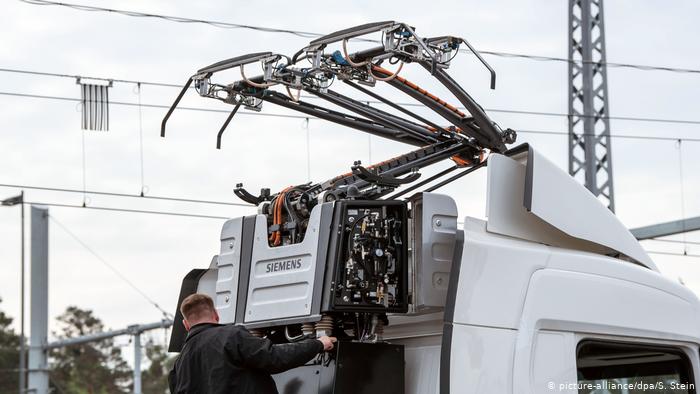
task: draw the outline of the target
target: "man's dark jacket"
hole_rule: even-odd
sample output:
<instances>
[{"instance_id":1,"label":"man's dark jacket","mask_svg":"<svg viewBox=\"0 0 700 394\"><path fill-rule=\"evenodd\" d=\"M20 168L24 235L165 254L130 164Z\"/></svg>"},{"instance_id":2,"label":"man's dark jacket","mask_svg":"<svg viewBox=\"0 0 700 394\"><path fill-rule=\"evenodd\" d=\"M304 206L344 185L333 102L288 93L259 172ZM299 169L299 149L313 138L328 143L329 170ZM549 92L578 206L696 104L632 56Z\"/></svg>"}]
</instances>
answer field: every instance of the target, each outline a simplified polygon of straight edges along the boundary
<instances>
[{"instance_id":1,"label":"man's dark jacket","mask_svg":"<svg viewBox=\"0 0 700 394\"><path fill-rule=\"evenodd\" d=\"M323 350L323 345L320 341L313 339L291 344L274 344L269 340L252 336L245 328L239 326L212 324L195 325L189 332L182 350L169 376L170 393L204 394L233 393L277 393L276 386L270 374L279 373L306 363Z\"/></svg>"}]
</instances>

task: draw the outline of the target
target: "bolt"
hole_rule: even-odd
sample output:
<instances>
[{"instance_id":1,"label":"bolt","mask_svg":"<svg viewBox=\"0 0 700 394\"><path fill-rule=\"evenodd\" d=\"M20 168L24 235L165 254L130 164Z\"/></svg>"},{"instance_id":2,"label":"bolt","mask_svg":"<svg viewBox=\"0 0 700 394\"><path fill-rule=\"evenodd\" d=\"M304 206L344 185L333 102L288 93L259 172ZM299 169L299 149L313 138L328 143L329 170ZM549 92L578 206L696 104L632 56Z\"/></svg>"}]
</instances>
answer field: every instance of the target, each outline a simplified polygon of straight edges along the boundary
<instances>
[{"instance_id":1,"label":"bolt","mask_svg":"<svg viewBox=\"0 0 700 394\"><path fill-rule=\"evenodd\" d=\"M435 221L435 225L438 227L442 226L440 225L442 224L440 219L438 219Z\"/></svg>"},{"instance_id":2,"label":"bolt","mask_svg":"<svg viewBox=\"0 0 700 394\"><path fill-rule=\"evenodd\" d=\"M230 297L228 296L225 297L225 302L228 303L230 299Z\"/></svg>"},{"instance_id":3,"label":"bolt","mask_svg":"<svg viewBox=\"0 0 700 394\"><path fill-rule=\"evenodd\" d=\"M234 245L233 241L232 243L231 241L229 244L229 249L233 249Z\"/></svg>"}]
</instances>

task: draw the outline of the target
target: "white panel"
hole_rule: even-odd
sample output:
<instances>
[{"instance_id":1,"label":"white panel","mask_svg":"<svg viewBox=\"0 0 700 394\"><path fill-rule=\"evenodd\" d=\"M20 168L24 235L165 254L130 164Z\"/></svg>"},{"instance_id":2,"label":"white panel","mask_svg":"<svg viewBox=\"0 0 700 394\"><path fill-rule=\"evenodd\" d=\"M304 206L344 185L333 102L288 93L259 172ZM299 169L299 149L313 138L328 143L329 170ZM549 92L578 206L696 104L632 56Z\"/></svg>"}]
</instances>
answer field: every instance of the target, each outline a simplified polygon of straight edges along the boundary
<instances>
[{"instance_id":1,"label":"white panel","mask_svg":"<svg viewBox=\"0 0 700 394\"><path fill-rule=\"evenodd\" d=\"M550 248L551 255L548 262L548 268L587 273L610 277L621 278L628 281L655 288L666 293L673 294L694 304L698 303L697 297L693 291L668 277L639 265L622 263L618 260L605 256L596 255L558 248Z\"/></svg>"},{"instance_id":2,"label":"white panel","mask_svg":"<svg viewBox=\"0 0 700 394\"><path fill-rule=\"evenodd\" d=\"M657 270L653 262L643 250L639 243L616 217L587 190L567 174L531 148L527 160L527 165L502 155L494 154L489 157L488 170L488 188L487 205L488 231L555 246L600 254L612 254L621 253L651 269Z\"/></svg>"},{"instance_id":3,"label":"white panel","mask_svg":"<svg viewBox=\"0 0 700 394\"><path fill-rule=\"evenodd\" d=\"M573 384L577 383L576 349L574 333L569 333L549 331L538 331L535 339L534 350L530 367L532 379L530 385L532 393L549 393L554 392L564 394L574 394L578 392Z\"/></svg>"},{"instance_id":4,"label":"white panel","mask_svg":"<svg viewBox=\"0 0 700 394\"><path fill-rule=\"evenodd\" d=\"M272 248L268 246L267 222L264 215L257 215L255 227L255 238L253 247L245 316L244 322L248 323L276 319L280 319L310 315L315 273L316 269L321 209L321 204L312 209L306 234L302 242L297 244L276 247Z\"/></svg>"},{"instance_id":5,"label":"white panel","mask_svg":"<svg viewBox=\"0 0 700 394\"><path fill-rule=\"evenodd\" d=\"M412 199L414 235L413 274L413 298L416 312L424 312L433 310L441 310L445 304L456 239L458 213L455 201L449 196L433 193L421 193Z\"/></svg>"},{"instance_id":6,"label":"white panel","mask_svg":"<svg viewBox=\"0 0 700 394\"><path fill-rule=\"evenodd\" d=\"M528 160L528 170L531 194L526 200L526 205L529 199L529 210L535 215L559 229L572 237L587 240L620 252L632 258L638 262L652 269L657 270L655 265L635 238L611 211L604 206L601 202L579 183L539 153L531 149Z\"/></svg>"},{"instance_id":7,"label":"white panel","mask_svg":"<svg viewBox=\"0 0 700 394\"><path fill-rule=\"evenodd\" d=\"M692 302L673 294L656 288L625 280L597 275L549 269L537 271L532 277L523 313L520 330L525 332L540 329L629 336L675 339L699 342L700 315L696 299Z\"/></svg>"},{"instance_id":8,"label":"white panel","mask_svg":"<svg viewBox=\"0 0 700 394\"><path fill-rule=\"evenodd\" d=\"M217 277L217 269L209 269L200 277L197 288L196 292L208 295L211 297L213 297L215 293Z\"/></svg>"},{"instance_id":9,"label":"white panel","mask_svg":"<svg viewBox=\"0 0 700 394\"><path fill-rule=\"evenodd\" d=\"M512 392L512 370L516 331L507 329L499 329L455 324L453 328L451 352L450 379L450 393L471 394L500 394Z\"/></svg>"},{"instance_id":10,"label":"white panel","mask_svg":"<svg viewBox=\"0 0 700 394\"><path fill-rule=\"evenodd\" d=\"M523 203L525 193L526 165L502 155L490 155L488 164L487 185L487 196L488 204L486 214L488 218L487 229L491 232L541 243L575 249L601 253L607 250L593 243L571 238L556 228L527 211Z\"/></svg>"},{"instance_id":11,"label":"white panel","mask_svg":"<svg viewBox=\"0 0 700 394\"><path fill-rule=\"evenodd\" d=\"M471 218L466 218L464 227L465 235L454 314L454 322L496 327L517 328L530 277L536 270L544 268L548 257L548 250L546 246L487 232L485 222Z\"/></svg>"},{"instance_id":12,"label":"white panel","mask_svg":"<svg viewBox=\"0 0 700 394\"><path fill-rule=\"evenodd\" d=\"M392 343L404 345L405 369L405 394L418 394L439 393L439 379L441 348L440 341L441 337L436 337L432 341L438 344L430 345L415 346L409 341L392 341Z\"/></svg>"},{"instance_id":13,"label":"white panel","mask_svg":"<svg viewBox=\"0 0 700 394\"><path fill-rule=\"evenodd\" d=\"M222 228L220 252L217 261L217 275L215 304L220 317L220 322L224 324L234 322L240 269L240 262L242 231L242 225L243 217L227 220Z\"/></svg>"}]
</instances>

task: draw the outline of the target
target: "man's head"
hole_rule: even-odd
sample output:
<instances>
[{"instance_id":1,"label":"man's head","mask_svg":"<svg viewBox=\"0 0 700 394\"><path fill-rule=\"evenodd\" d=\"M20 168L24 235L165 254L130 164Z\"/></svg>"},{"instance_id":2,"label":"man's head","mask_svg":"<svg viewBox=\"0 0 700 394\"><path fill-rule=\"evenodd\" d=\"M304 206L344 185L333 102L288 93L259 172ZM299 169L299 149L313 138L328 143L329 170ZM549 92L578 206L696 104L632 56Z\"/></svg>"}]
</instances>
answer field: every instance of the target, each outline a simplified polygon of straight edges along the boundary
<instances>
[{"instance_id":1,"label":"man's head","mask_svg":"<svg viewBox=\"0 0 700 394\"><path fill-rule=\"evenodd\" d=\"M182 302L180 308L183 318L183 324L188 332L192 326L203 323L219 323L219 316L214 306L213 300L205 294L195 293L185 298Z\"/></svg>"}]
</instances>

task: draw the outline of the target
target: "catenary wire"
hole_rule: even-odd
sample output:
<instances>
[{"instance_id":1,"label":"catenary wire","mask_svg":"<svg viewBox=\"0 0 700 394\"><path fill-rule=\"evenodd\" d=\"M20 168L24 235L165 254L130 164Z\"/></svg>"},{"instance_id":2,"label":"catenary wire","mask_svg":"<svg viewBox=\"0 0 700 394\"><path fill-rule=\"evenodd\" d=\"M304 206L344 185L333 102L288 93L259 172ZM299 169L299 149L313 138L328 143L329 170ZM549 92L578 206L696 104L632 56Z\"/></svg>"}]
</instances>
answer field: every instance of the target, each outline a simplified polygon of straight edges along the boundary
<instances>
[{"instance_id":1,"label":"catenary wire","mask_svg":"<svg viewBox=\"0 0 700 394\"><path fill-rule=\"evenodd\" d=\"M631 139L664 140L675 141L679 140L690 142L700 142L700 138L668 137L634 135L614 134L610 138ZM4 92L0 91L0 95L19 97L65 101L80 102L81 100L76 98L61 96L51 96L12 92ZM240 112L241 114L251 116L257 116L283 118L320 120L318 118L305 115L298 115L251 112ZM184 110L209 112L230 114L230 111L217 109L194 107L179 106L178 109ZM515 130L520 133L531 134L568 135L568 133L564 132L537 130ZM158 104L147 104L143 103L141 107L170 109L170 106ZM126 106L138 106L138 103L111 101L110 104ZM668 122L677 123L700 124L700 120L695 121L685 120L681 121L665 120ZM627 120L645 120L642 118L627 118ZM584 136L589 134L580 134ZM662 121L660 120L651 120L654 121Z\"/></svg>"},{"instance_id":2,"label":"catenary wire","mask_svg":"<svg viewBox=\"0 0 700 394\"><path fill-rule=\"evenodd\" d=\"M121 279L157 309L167 318L172 319L173 315L166 311L156 302L124 275L86 243L82 240L55 217L54 215L50 214L48 218L92 255Z\"/></svg>"},{"instance_id":3,"label":"catenary wire","mask_svg":"<svg viewBox=\"0 0 700 394\"><path fill-rule=\"evenodd\" d=\"M313 38L323 36L321 33L277 28L208 20L141 12L83 5L79 4L41 0L19 0L25 3L35 5L68 7L82 11L114 13L132 17L155 18L172 22L195 24L204 24L220 28L233 29L245 29L270 33L280 33L293 35L306 38ZM600 63L593 61L580 61L557 57L484 50L479 50L479 54L497 56L507 58L518 58L539 61L549 61L566 63L589 64L604 64L611 67L627 68L645 71L660 71L691 74L700 74L700 69L695 69L665 66L657 66L610 62ZM360 38L357 37L353 40L367 42L380 43L380 40ZM471 51L460 49L460 52L471 53Z\"/></svg>"},{"instance_id":4,"label":"catenary wire","mask_svg":"<svg viewBox=\"0 0 700 394\"><path fill-rule=\"evenodd\" d=\"M651 254L666 255L684 257L691 257L700 258L700 254L691 254L672 252L668 252L658 251L648 250L645 252Z\"/></svg>"},{"instance_id":5,"label":"catenary wire","mask_svg":"<svg viewBox=\"0 0 700 394\"><path fill-rule=\"evenodd\" d=\"M679 244L700 245L700 242L695 241L677 240L665 239L653 238L649 238L651 239L646 239L642 241L649 241L662 242Z\"/></svg>"},{"instance_id":6,"label":"catenary wire","mask_svg":"<svg viewBox=\"0 0 700 394\"><path fill-rule=\"evenodd\" d=\"M230 217L187 213L169 211L147 210L98 206L86 205L88 206L70 204L36 201L27 201L26 204L43 205L52 207L73 208L119 212L124 212L142 214L149 214L184 217L209 219L226 220Z\"/></svg>"},{"instance_id":7,"label":"catenary wire","mask_svg":"<svg viewBox=\"0 0 700 394\"><path fill-rule=\"evenodd\" d=\"M125 197L141 199L161 200L178 202L197 203L221 205L245 207L254 207L253 205L249 204L213 200L195 199L177 197L159 196L143 196L135 194L89 190L82 190L66 188L60 188L40 186L0 183L0 187L28 189L57 192L80 193L119 197Z\"/></svg>"},{"instance_id":8,"label":"catenary wire","mask_svg":"<svg viewBox=\"0 0 700 394\"><path fill-rule=\"evenodd\" d=\"M119 82L139 85L146 85L170 87L181 89L182 85L167 83L107 78L103 77L90 77L75 75L56 73L6 68L0 68L0 72L16 73L56 77L91 79L104 81ZM580 117L597 117L597 119L601 119L650 122L665 123L690 124L700 124L700 120L694 120L644 117L624 116L607 116L576 114ZM569 117L570 114L560 112L544 111L520 110L496 108L484 108L488 112L514 114L536 116L562 117ZM408 107L423 107L423 105L418 103L402 102L396 102L396 104ZM368 104L386 105L380 101L373 100L362 100ZM320 98L312 95L301 95L301 98L307 99L320 100ZM139 105L136 103L120 103L123 105ZM462 106L457 106L458 109L467 110ZM186 107L177 107L181 109L191 109ZM52 98L57 96L44 96L47 98ZM216 111L214 112L228 112L230 111ZM306 118L303 116L298 116L298 118ZM70 100L79 101L78 99L72 99Z\"/></svg>"},{"instance_id":9,"label":"catenary wire","mask_svg":"<svg viewBox=\"0 0 700 394\"><path fill-rule=\"evenodd\" d=\"M54 203L38 202L26 201L27 204L43 205L48 206L73 208L86 209L91 209L112 211L125 212L144 214L159 214L179 216L190 217L214 219L230 219L226 217L191 214L171 212L137 210L121 208L113 208L89 206L84 207L80 205L75 205ZM652 254L668 255L684 257L700 257L700 255L694 254L687 254L679 253L648 250L645 252Z\"/></svg>"}]
</instances>

